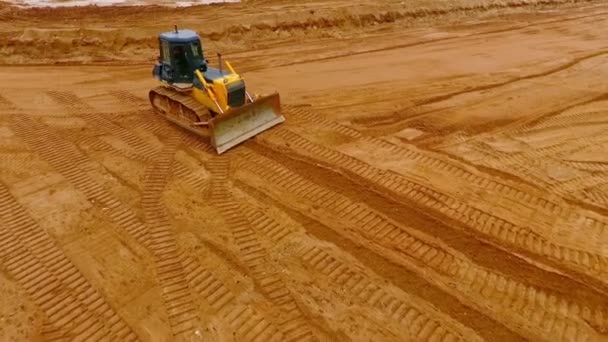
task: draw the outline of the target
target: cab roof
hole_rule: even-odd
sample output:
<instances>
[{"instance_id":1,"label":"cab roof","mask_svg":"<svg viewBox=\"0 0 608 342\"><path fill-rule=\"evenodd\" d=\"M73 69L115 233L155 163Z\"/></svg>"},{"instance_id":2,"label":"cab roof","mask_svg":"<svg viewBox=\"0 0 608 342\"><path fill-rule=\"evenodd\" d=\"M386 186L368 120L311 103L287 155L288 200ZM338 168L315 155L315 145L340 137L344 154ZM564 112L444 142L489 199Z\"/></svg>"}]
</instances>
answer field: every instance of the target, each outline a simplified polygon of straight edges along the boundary
<instances>
[{"instance_id":1,"label":"cab roof","mask_svg":"<svg viewBox=\"0 0 608 342\"><path fill-rule=\"evenodd\" d=\"M165 32L160 35L160 39L175 43L186 43L199 40L198 34L191 30L183 29L185 30L178 30L176 33L175 31Z\"/></svg>"}]
</instances>

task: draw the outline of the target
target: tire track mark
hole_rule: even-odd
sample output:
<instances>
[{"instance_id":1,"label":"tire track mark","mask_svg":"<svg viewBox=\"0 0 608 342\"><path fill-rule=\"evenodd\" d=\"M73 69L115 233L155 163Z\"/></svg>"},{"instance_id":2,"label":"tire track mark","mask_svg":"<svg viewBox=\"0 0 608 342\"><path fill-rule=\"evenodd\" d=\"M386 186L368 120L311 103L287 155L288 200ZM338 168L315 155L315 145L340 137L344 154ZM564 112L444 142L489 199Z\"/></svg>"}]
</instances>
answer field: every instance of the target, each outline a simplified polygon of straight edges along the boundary
<instances>
[{"instance_id":1,"label":"tire track mark","mask_svg":"<svg viewBox=\"0 0 608 342\"><path fill-rule=\"evenodd\" d=\"M87 121L90 125L96 129L101 129L120 138L146 159L153 159L157 151L151 146L135 135L130 131L105 118L103 114L95 114L95 109L84 102L74 94L70 92L52 91L46 91L47 95L51 97L54 101L63 106L70 112L78 115Z\"/></svg>"},{"instance_id":2,"label":"tire track mark","mask_svg":"<svg viewBox=\"0 0 608 342\"><path fill-rule=\"evenodd\" d=\"M132 152L127 150L120 150L116 148L110 144L97 137L84 134L80 134L76 132L69 130L63 130L63 133L73 142L78 145L84 145L89 147L97 151L112 152L113 154L120 155L133 160L146 163L152 161L149 158Z\"/></svg>"},{"instance_id":3,"label":"tire track mark","mask_svg":"<svg viewBox=\"0 0 608 342\"><path fill-rule=\"evenodd\" d=\"M448 100L456 96L471 93L485 91L522 81L548 76L570 68L590 59L608 54L608 50L604 49L588 54L574 58L570 61L561 65L542 71L514 78L504 81L478 86L450 93L429 98L421 101L415 102L415 106L420 106L427 105Z\"/></svg>"},{"instance_id":4,"label":"tire track mark","mask_svg":"<svg viewBox=\"0 0 608 342\"><path fill-rule=\"evenodd\" d=\"M143 110L141 115L131 118L128 122L130 127L134 127L143 129L157 136L164 135L168 132L181 135L184 142L188 147L195 151L198 150L214 155L216 154L213 148L208 141L184 129L169 122L151 110Z\"/></svg>"},{"instance_id":5,"label":"tire track mark","mask_svg":"<svg viewBox=\"0 0 608 342\"><path fill-rule=\"evenodd\" d=\"M528 160L519 154L510 154L490 149L487 145L478 141L470 142L466 146L476 153L484 155L475 161L475 167L484 170L486 174L502 174L501 179L511 179L513 182L528 185L533 189L545 188L553 184L539 171L539 168L531 168L526 167ZM443 150L433 149L434 152L445 155L447 158L459 160L464 165L470 164L467 160L457 155L458 152L450 153L450 148ZM503 173L500 169L507 165L510 173ZM533 162L544 167L545 163L538 159ZM530 204L530 198L522 197L524 203ZM533 198L542 197L529 192L523 192L529 194ZM499 159L506 164L500 164ZM555 200L550 202L557 205Z\"/></svg>"},{"instance_id":6,"label":"tire track mark","mask_svg":"<svg viewBox=\"0 0 608 342\"><path fill-rule=\"evenodd\" d=\"M492 171L507 168L513 173L527 178L543 186L546 192L558 195L567 204L564 206L553 203L558 206L552 217L546 207L535 207L536 212L543 212L551 223L556 218L562 220L555 223L565 234L570 227L578 225L581 219L594 223L586 226L586 232L590 240L603 241L608 233L606 215L608 215L608 210L602 205L589 200L582 192L606 181L606 176L593 174L601 171L587 170L582 164L557 159L553 156L541 156L540 152L536 157L532 157L533 152L513 154L492 152L482 143L478 142L467 146L477 152L487 157L478 161L480 166L487 167ZM563 181L552 178L540 170L546 170L555 165L569 167L573 167L577 170L590 173ZM565 143L558 146L546 148L548 150L559 151L563 145L569 145ZM582 210L589 210L590 214L581 213ZM576 149L585 149L590 143ZM441 151L435 151L439 153L448 153ZM543 148L538 150L542 152ZM451 159L455 157L450 155Z\"/></svg>"},{"instance_id":7,"label":"tire track mark","mask_svg":"<svg viewBox=\"0 0 608 342\"><path fill-rule=\"evenodd\" d=\"M490 91L519 82L534 79L545 77L570 69L588 60L608 54L608 50L604 49L599 51L574 58L570 61L561 65L539 72L532 73L524 76L520 76L501 81L468 88L420 100L413 99L413 107L404 109L407 111L412 111L413 115L409 115L403 119L394 121L387 124L373 125L372 129L365 132L373 135L395 133L405 128L404 123L408 122L412 124L419 121L423 117L436 113L443 108L427 108L438 103L450 100L457 96ZM525 118L512 123L497 125L496 128L484 131L485 135L492 136L501 133L517 131L521 125L533 125L538 121L569 109L594 102L607 99L606 95L590 96L579 101L570 104L565 107L556 108L548 113L542 113L531 118ZM445 133L459 133L458 130L451 127L447 127L427 137L424 136L416 140L418 145L430 146L435 145L444 145L445 137ZM464 140L475 139L473 137ZM458 106L468 106L466 104Z\"/></svg>"},{"instance_id":8,"label":"tire track mark","mask_svg":"<svg viewBox=\"0 0 608 342\"><path fill-rule=\"evenodd\" d=\"M151 105L143 99L126 90L115 90L108 93L116 98L120 103L125 105L128 107L137 107L147 105Z\"/></svg>"},{"instance_id":9,"label":"tire track mark","mask_svg":"<svg viewBox=\"0 0 608 342\"><path fill-rule=\"evenodd\" d=\"M352 157L311 142L290 130L283 128L277 128L260 137L266 142L265 136L276 136L288 142L291 146L307 152L308 157L329 162L332 167L338 166L391 192L408 199L421 207L433 210L465 224L491 238L555 260L561 263L571 263L577 270L589 273L595 276L601 275L608 270L608 260L603 256L554 244L536 233L531 228L516 225L492 214L487 213L457 199L406 179L398 174L377 169ZM397 156L413 160L447 176L460 179L465 182L475 184L480 188L497 192L515 203L524 202L550 216L558 216L568 223L576 223L581 216L592 221L594 236L604 236L608 230L607 224L599 219L576 213L572 209L545 198L522 191L503 180L499 180L472 172L462 166L452 162L448 162L420 151L405 149L379 139L363 136L355 130L322 118L298 107L291 115L309 121L317 122L340 133L387 149ZM592 260L588 265L578 257L568 257L580 254L585 256L581 259Z\"/></svg>"},{"instance_id":10,"label":"tire track mark","mask_svg":"<svg viewBox=\"0 0 608 342\"><path fill-rule=\"evenodd\" d=\"M208 180L198 175L193 173L187 168L183 165L176 161L173 167L173 175L177 178L196 189L203 189L208 185Z\"/></svg>"},{"instance_id":11,"label":"tire track mark","mask_svg":"<svg viewBox=\"0 0 608 342\"><path fill-rule=\"evenodd\" d=\"M603 206L604 207L608 207L608 192L604 190L599 190L601 189L605 189L606 182L599 187L600 189L594 188L589 188L582 191L582 195L584 199L597 205Z\"/></svg>"},{"instance_id":12,"label":"tire track mark","mask_svg":"<svg viewBox=\"0 0 608 342\"><path fill-rule=\"evenodd\" d=\"M173 230L169 215L162 201L162 194L172 170L173 158L180 140L179 136L171 136L153 164L146 168L141 201L150 239L149 247L154 256L157 278L159 282L161 295L168 315L169 321L174 338L186 338L200 327L199 315L196 311L191 292L180 257L180 252L175 239Z\"/></svg>"},{"instance_id":13,"label":"tire track mark","mask_svg":"<svg viewBox=\"0 0 608 342\"><path fill-rule=\"evenodd\" d=\"M474 131L468 130L472 133L466 138L459 139L461 144L476 140L482 137L492 137L501 134L517 131L521 125L533 125L537 122L546 118L554 116L568 110L600 101L605 101L608 97L606 94L597 95L591 94L585 94L575 101L571 101L564 105L554 104L536 114L521 118L517 120L512 120L508 123L502 124L485 124L476 128ZM434 131L432 136L423 137L416 141L417 145L429 148L444 146L446 145L446 140L451 142L451 135L456 134L460 135L462 132L457 125L453 124L439 131ZM384 134L394 132L406 127L404 126L400 128L389 130L385 129ZM599 56L591 56L594 58Z\"/></svg>"},{"instance_id":14,"label":"tire track mark","mask_svg":"<svg viewBox=\"0 0 608 342\"><path fill-rule=\"evenodd\" d=\"M204 267L193 257L189 255L183 255L181 259L191 288L199 294L198 298L204 301L230 325L239 340L250 341L283 341L284 337L275 324L267 319L254 309L238 302L237 295L233 292L208 269Z\"/></svg>"},{"instance_id":15,"label":"tire track mark","mask_svg":"<svg viewBox=\"0 0 608 342\"><path fill-rule=\"evenodd\" d=\"M262 209L250 205L244 204L242 209L244 214L248 219L251 225L257 231L262 233L270 239L276 244L280 243L291 234L295 232L291 228L280 224L264 213Z\"/></svg>"},{"instance_id":16,"label":"tire track mark","mask_svg":"<svg viewBox=\"0 0 608 342\"><path fill-rule=\"evenodd\" d=\"M349 295L348 300L353 299L372 308L376 309L383 313L386 317L410 328L412 322L420 317L422 325L418 331L416 327L407 331L411 338L418 340L440 341L445 340L481 340L480 337L470 332L463 332L461 328L443 318L432 317L434 309L424 308L419 305L412 304L412 298L402 299L389 293L385 288L381 279L373 279L362 272L348 266L337 256L316 246L299 247L298 256L308 266L327 277L334 286L339 286L342 291L347 290ZM254 221L257 228L265 233L275 243L279 243L295 232L278 223L259 209L249 206L245 209L248 217Z\"/></svg>"},{"instance_id":17,"label":"tire track mark","mask_svg":"<svg viewBox=\"0 0 608 342\"><path fill-rule=\"evenodd\" d=\"M161 121L166 119L158 117L158 115L151 110L145 110L141 111L141 115L134 117L132 117L125 121L128 126L130 127L143 129L157 136L161 134L165 131L165 127L169 124L166 122Z\"/></svg>"},{"instance_id":18,"label":"tire track mark","mask_svg":"<svg viewBox=\"0 0 608 342\"><path fill-rule=\"evenodd\" d=\"M513 250L481 242L474 235L466 232L468 228L460 222L439 219L415 206L410 205L410 201L394 196L388 196L357 178L350 179L335 169L328 168L314 159L307 159L300 155L294 155L282 150L275 150L254 144L251 148L259 154L271 159L295 173L312 180L317 184L353 200L365 203L371 208L397 222L408 222L408 227L432 236L438 237L450 247L463 253L473 261L487 268L498 268L509 276L520 281L533 283L569 295L576 287L578 300L595 303L604 303L608 308L608 298L604 295L605 291L596 289L581 280L579 276L570 278L547 271L542 267L515 254ZM460 224L465 233L453 227ZM593 223L589 221L582 222L579 218L579 225ZM552 285L546 287L547 282Z\"/></svg>"},{"instance_id":19,"label":"tire track mark","mask_svg":"<svg viewBox=\"0 0 608 342\"><path fill-rule=\"evenodd\" d=\"M30 146L46 161L75 187L82 192L89 201L102 207L104 212L117 227L141 244L146 246L148 241L146 225L142 224L130 208L118 200L85 173L90 170L91 161L87 158L74 146L48 127L34 120L28 116L22 114L14 116L11 125L12 129L19 138Z\"/></svg>"},{"instance_id":20,"label":"tire track mark","mask_svg":"<svg viewBox=\"0 0 608 342\"><path fill-rule=\"evenodd\" d=\"M266 188L265 184L250 185L236 178L235 183L242 190L260 201L272 204L286 213L301 226L306 228L306 234L311 235L318 240L338 246L341 252L350 254L355 259L354 263L347 261L349 265L360 270L366 267L382 277L382 285L388 282L406 295L414 295L429 304L438 315L445 315L451 318L443 320L443 324L453 321L463 336L469 336L469 340L474 338L470 336L478 335L485 339L492 340L519 340L523 338L505 327L501 323L488 316L484 315L472 308L460 298L453 296L412 270L395 261L389 259L372 246L366 246L363 238L340 232L340 228L349 229L348 223L343 223L337 217L334 222L328 215L323 223L316 213L312 215L303 203L301 208L296 205L289 205L298 199L291 198L289 192L284 192L278 197L271 197L270 192L262 192L260 186ZM247 176L247 182L256 182L256 176ZM338 289L338 295L342 294L343 289ZM346 302L351 299L345 296ZM288 197L292 201L285 201ZM413 302L407 298L408 303Z\"/></svg>"},{"instance_id":21,"label":"tire track mark","mask_svg":"<svg viewBox=\"0 0 608 342\"><path fill-rule=\"evenodd\" d=\"M568 102L564 107L552 107L554 110L527 118L520 119L505 126L501 126L494 130L484 132L485 137L499 134L513 134L524 131L529 127L534 127L537 123L542 122L548 118L555 117L569 110L596 102L600 102L608 100L608 95L604 94L599 95L591 95L582 97L582 99L576 102ZM599 56L594 56L585 59L595 58ZM607 51L603 53L598 53L601 55L608 53Z\"/></svg>"},{"instance_id":22,"label":"tire track mark","mask_svg":"<svg viewBox=\"0 0 608 342\"><path fill-rule=\"evenodd\" d=\"M219 210L222 215L230 226L235 241L243 256L242 258L254 279L258 283L265 296L269 298L274 305L280 307L285 316L281 318L280 325L286 339L290 341L300 340L304 341L317 340L317 337L309 325L304 314L280 275L271 270L267 266L267 252L258 239L256 231L252 229L250 222L243 216L243 212L239 204L233 197L228 187L228 181L230 160L221 156L208 161L208 169L212 176L209 192L210 199Z\"/></svg>"},{"instance_id":23,"label":"tire track mark","mask_svg":"<svg viewBox=\"0 0 608 342\"><path fill-rule=\"evenodd\" d=\"M371 279L365 274L356 270L318 247L314 246L300 251L300 258L311 268L327 277L333 282L347 291L353 299L366 304L382 312L386 318L396 321L407 329L412 339L419 341L463 341L482 340L479 336L464 335L453 327L449 326L443 319L432 316L423 309L414 304L409 300L403 300L391 294L379 282Z\"/></svg>"},{"instance_id":24,"label":"tire track mark","mask_svg":"<svg viewBox=\"0 0 608 342\"><path fill-rule=\"evenodd\" d=\"M606 111L588 111L567 115L558 115L542 119L533 124L527 124L521 125L512 131L511 133L534 133L541 132L545 130L569 128L572 125L581 124L579 123L587 124L591 123L596 124L604 124L608 119Z\"/></svg>"},{"instance_id":25,"label":"tire track mark","mask_svg":"<svg viewBox=\"0 0 608 342\"><path fill-rule=\"evenodd\" d=\"M562 161L567 165L571 166L578 169L586 171L601 172L608 172L608 163L604 162L594 161L588 161L568 160Z\"/></svg>"},{"instance_id":26,"label":"tire track mark","mask_svg":"<svg viewBox=\"0 0 608 342\"><path fill-rule=\"evenodd\" d=\"M157 227L149 232L149 228L138 220L129 208L115 199L96 183L87 176L83 174L77 165L86 165L86 159L76 148L65 141L55 133L50 132L49 128L23 115L14 120L25 126L17 133L48 161L56 169L86 195L89 200L97 203L104 208L104 212L121 228L126 231L156 257L167 249L165 245L160 244L164 237ZM181 310L179 311L182 298L176 298L179 290L170 287L170 291L162 293L163 299L172 301L176 305L167 307L173 330L188 326L188 322L179 322ZM166 279L168 283L171 279L167 279L172 266L165 261L157 265L161 271L157 278L161 282ZM160 164L161 169L166 165ZM149 188L154 191L157 187ZM39 140L32 140L39 136ZM158 263L158 259L154 260Z\"/></svg>"},{"instance_id":27,"label":"tire track mark","mask_svg":"<svg viewBox=\"0 0 608 342\"><path fill-rule=\"evenodd\" d=\"M403 228L360 203L352 202L340 195L321 187L265 158L246 152L239 161L239 169L245 169L260 180L279 188L302 199L308 200L314 211L320 211L319 220L327 220L327 216L342 219L341 224L348 227L346 234L354 241L364 240L374 248L378 248L387 257L417 272L428 280L469 303L513 329L519 330L522 324L528 333L538 337L537 333L562 337L570 333L572 329L577 334L590 338L597 337L597 332L586 324L588 320L600 329L605 329L608 324L602 316L606 309L602 307L598 308L592 303L592 308L568 300L555 293L522 283L509 278L500 273L476 265L457 252L429 241L434 239L427 237L421 240L420 233L406 232ZM548 298L561 306L546 306L545 302ZM595 321L594 313L599 313L599 319ZM397 251L398 257L390 256ZM267 193L273 190L261 189ZM274 193L271 197L281 196ZM300 210L312 210L308 207ZM478 303L481 298L484 305ZM505 310L508 317L504 317Z\"/></svg>"},{"instance_id":28,"label":"tire track mark","mask_svg":"<svg viewBox=\"0 0 608 342\"><path fill-rule=\"evenodd\" d=\"M83 135L68 131L62 132L77 145L82 144L98 151L108 152L118 156L129 158L144 163L150 163L152 160L143 157L124 150L120 150L109 144L95 137ZM188 184L196 188L200 188L204 186L207 180L193 173L184 166L184 165L177 161L174 162L173 169L175 174ZM163 135L167 134L166 127L155 126L154 130L164 133Z\"/></svg>"},{"instance_id":29,"label":"tire track mark","mask_svg":"<svg viewBox=\"0 0 608 342\"><path fill-rule=\"evenodd\" d=\"M13 278L16 279L45 314L47 319L43 333L46 339L53 340L67 338L78 340L111 338L126 341L134 341L139 339L132 329L108 302L98 290L94 288L54 241L30 216L12 195L6 185L0 182L0 262Z\"/></svg>"}]
</instances>

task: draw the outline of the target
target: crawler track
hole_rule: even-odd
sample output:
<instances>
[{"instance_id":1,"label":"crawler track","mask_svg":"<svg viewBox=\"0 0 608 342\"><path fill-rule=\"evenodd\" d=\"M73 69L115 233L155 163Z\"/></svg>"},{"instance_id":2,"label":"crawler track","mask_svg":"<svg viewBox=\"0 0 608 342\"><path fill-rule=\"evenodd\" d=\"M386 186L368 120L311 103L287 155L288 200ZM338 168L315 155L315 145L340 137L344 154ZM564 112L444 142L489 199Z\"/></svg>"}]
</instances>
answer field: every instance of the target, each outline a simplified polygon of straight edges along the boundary
<instances>
[{"instance_id":1,"label":"crawler track","mask_svg":"<svg viewBox=\"0 0 608 342\"><path fill-rule=\"evenodd\" d=\"M603 255L561 246L534 232L533 228L506 221L500 217L476 208L455 197L439 192L424 185L411 181L396 173L383 171L349 156L313 143L287 129L277 129L271 132L301 151L306 151L308 156L327 162L328 166L337 166L348 172L370 181L374 184L409 200L426 209L436 211L454 220L464 223L492 239L496 239L503 243L509 243L537 254L570 264L578 269L602 279L608 265L608 260ZM525 201L549 215L557 215L567 222L574 222L582 218L588 221L590 228L598 229L600 233L604 231L605 223L593 217L586 217L571 210L567 205L553 203L541 197L532 195L509 185L508 181L500 180L496 181L489 177L480 177L462 167L454 166L435 158L427 157L415 152L410 153L387 143L391 147L391 152L402 153L408 159L415 158L427 163L436 170L448 172L452 177L459 177L471 183L477 183L479 187L496 191L516 201ZM344 128L340 132L351 132Z\"/></svg>"},{"instance_id":2,"label":"crawler track","mask_svg":"<svg viewBox=\"0 0 608 342\"><path fill-rule=\"evenodd\" d=\"M173 228L170 222L170 218L163 203L162 195L173 164L173 156L180 141L179 137L172 136L156 161L146 170L142 200L142 205L149 230L150 241L149 245L155 259L156 271L160 284L160 289L174 337L182 339L192 337L200 325L199 319L193 303L191 290L188 284L184 267L180 258L180 252L176 244Z\"/></svg>"},{"instance_id":3,"label":"crawler track","mask_svg":"<svg viewBox=\"0 0 608 342\"><path fill-rule=\"evenodd\" d=\"M206 122L211 119L211 115L208 109L188 95L181 94L164 86L160 86L150 90L149 97L150 103L157 114L187 130L204 138L209 138L209 132L206 126L193 126L192 123L199 122Z\"/></svg>"},{"instance_id":4,"label":"crawler track","mask_svg":"<svg viewBox=\"0 0 608 342\"><path fill-rule=\"evenodd\" d=\"M189 281L194 291L226 321L233 330L235 335L240 339L247 341L283 341L284 337L279 328L272 322L267 319L251 308L238 302L236 296L228 287L215 277L213 273L204 267L192 257L184 257L182 261Z\"/></svg>"},{"instance_id":5,"label":"crawler track","mask_svg":"<svg viewBox=\"0 0 608 342\"><path fill-rule=\"evenodd\" d=\"M209 198L219 210L231 228L234 240L242 254L242 258L252 276L260 286L263 292L274 304L281 308L284 315L281 320L281 327L286 339L291 341L318 340L308 324L298 304L294 299L292 294L286 285L280 274L272 272L267 266L268 260L264 246L259 242L256 231L252 227L250 222L243 217L243 212L240 206L232 196L227 185L230 161L226 158L218 157L211 160L208 167L212 175Z\"/></svg>"},{"instance_id":6,"label":"crawler track","mask_svg":"<svg viewBox=\"0 0 608 342\"><path fill-rule=\"evenodd\" d=\"M512 319L529 326L530 333L535 334L542 330L546 334L556 334L561 337L571 333L586 335L593 339L597 333L584 322L593 316L588 309L583 311L579 305L557 297L540 289L517 282L497 272L480 267L456 252L427 240L408 233L405 229L386 219L361 204L352 202L288 171L282 167L248 153L240 166L269 181L289 193L308 200L324 209L320 212L318 220L326 220L326 217L338 217L348 225L339 224L335 227L355 241L362 239L374 249L384 249L390 246L397 251L396 261L401 260L409 267L417 268L416 264L426 265L431 282L455 283L461 294L454 295L473 295L478 298L483 298L489 306L509 316L506 325ZM551 316L554 325L538 330L534 325L542 326L543 321L530 321L531 315ZM557 308L545 307L544 300L564 303L565 307L570 307L571 313L561 314ZM603 318L595 322L602 331L606 325ZM588 312L586 317L572 317L573 312ZM524 307L531 309L524 314L519 310ZM386 251L388 257L395 252ZM603 312L606 308L598 308L599 312ZM410 259L415 264L408 264ZM502 311L508 307L508 312ZM491 311L487 313L495 316Z\"/></svg>"},{"instance_id":7,"label":"crawler track","mask_svg":"<svg viewBox=\"0 0 608 342\"><path fill-rule=\"evenodd\" d=\"M98 290L90 284L52 239L28 214L25 208L20 205L11 194L5 184L0 183L0 259L0 264L25 289L28 294L43 311L46 319L43 334L47 340L74 339L118 339L128 341L139 340L130 327ZM66 293L61 290L67 286L73 290Z\"/></svg>"}]
</instances>

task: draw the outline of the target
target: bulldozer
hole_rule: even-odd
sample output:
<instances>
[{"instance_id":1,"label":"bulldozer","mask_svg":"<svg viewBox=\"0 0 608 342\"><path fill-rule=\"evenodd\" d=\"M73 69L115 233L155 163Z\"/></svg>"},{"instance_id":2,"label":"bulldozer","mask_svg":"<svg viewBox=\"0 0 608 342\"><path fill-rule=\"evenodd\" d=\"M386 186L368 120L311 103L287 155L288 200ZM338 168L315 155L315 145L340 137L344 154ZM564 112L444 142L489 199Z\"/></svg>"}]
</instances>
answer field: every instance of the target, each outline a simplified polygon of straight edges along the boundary
<instances>
[{"instance_id":1,"label":"bulldozer","mask_svg":"<svg viewBox=\"0 0 608 342\"><path fill-rule=\"evenodd\" d=\"M251 95L245 84L244 78L236 72L228 61L224 61L218 52L218 68L211 67L204 54L200 37L195 31L184 29L178 30L176 25L174 30L162 33L158 37L160 54L153 70L153 77L162 83L149 91L149 100L154 110L168 120L202 137L207 138L218 154L222 153L256 135L286 120L281 112L280 96L276 92L265 96Z\"/></svg>"}]
</instances>

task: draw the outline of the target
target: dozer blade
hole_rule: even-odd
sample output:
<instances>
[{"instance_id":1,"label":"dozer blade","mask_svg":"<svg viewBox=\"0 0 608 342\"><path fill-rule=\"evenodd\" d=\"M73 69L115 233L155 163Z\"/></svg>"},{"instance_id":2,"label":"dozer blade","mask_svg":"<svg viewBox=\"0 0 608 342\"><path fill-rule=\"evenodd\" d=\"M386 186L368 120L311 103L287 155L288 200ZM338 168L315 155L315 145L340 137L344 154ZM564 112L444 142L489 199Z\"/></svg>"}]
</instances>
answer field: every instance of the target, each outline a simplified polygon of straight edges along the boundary
<instances>
[{"instance_id":1,"label":"dozer blade","mask_svg":"<svg viewBox=\"0 0 608 342\"><path fill-rule=\"evenodd\" d=\"M212 119L209 123L210 135L211 142L216 149L218 154L222 153L236 145L276 125L285 121L285 119L281 112L279 95L275 93L271 95L259 98L253 102L238 108L233 109Z\"/></svg>"}]
</instances>

